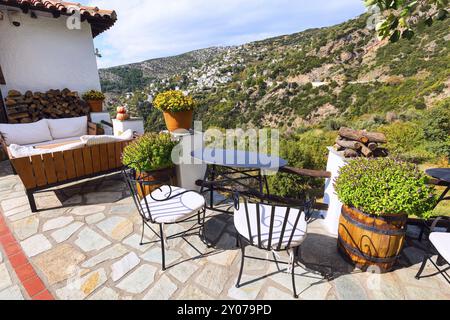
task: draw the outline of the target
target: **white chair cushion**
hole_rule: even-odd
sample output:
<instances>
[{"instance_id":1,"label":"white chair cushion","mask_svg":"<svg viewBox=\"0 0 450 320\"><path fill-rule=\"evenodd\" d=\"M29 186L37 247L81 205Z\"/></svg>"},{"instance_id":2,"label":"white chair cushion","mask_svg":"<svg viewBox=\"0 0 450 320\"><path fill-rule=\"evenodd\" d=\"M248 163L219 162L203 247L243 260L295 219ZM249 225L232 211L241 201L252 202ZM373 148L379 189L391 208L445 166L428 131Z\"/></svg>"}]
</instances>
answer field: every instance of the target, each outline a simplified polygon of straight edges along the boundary
<instances>
[{"instance_id":1,"label":"white chair cushion","mask_svg":"<svg viewBox=\"0 0 450 320\"><path fill-rule=\"evenodd\" d=\"M64 145L49 149L37 149L32 146L21 146L13 144L8 147L8 149L12 157L18 159L18 158L29 157L36 155L40 155L53 153L76 149L84 147L86 145L80 141Z\"/></svg>"},{"instance_id":2,"label":"white chair cushion","mask_svg":"<svg viewBox=\"0 0 450 320\"><path fill-rule=\"evenodd\" d=\"M286 215L286 208L282 207L276 207L273 229L272 243L271 248L268 248L269 242L270 226L271 222L272 206L268 205L259 204L260 208L261 222L260 220L261 236L261 243L264 248L273 250L277 248L280 241L283 225ZM293 236L290 247L294 248L302 244L306 237L307 233L307 223L305 218L305 214L297 209L291 209L290 212L288 221L283 239L281 248L284 249L288 244L298 216L301 215ZM241 203L239 210L235 210L234 219L235 227L239 234L250 241L245 204ZM248 209L250 221L250 226L254 244L258 245L257 204L248 204Z\"/></svg>"},{"instance_id":3,"label":"white chair cushion","mask_svg":"<svg viewBox=\"0 0 450 320\"><path fill-rule=\"evenodd\" d=\"M88 126L88 120L87 115L83 117L74 118L58 119L48 119L48 125L53 139L63 139L73 137L80 137L86 135Z\"/></svg>"},{"instance_id":4,"label":"white chair cushion","mask_svg":"<svg viewBox=\"0 0 450 320\"><path fill-rule=\"evenodd\" d=\"M48 122L45 118L42 120L34 123L26 124L0 124L0 132L4 138L7 145L13 145L11 144L22 145L28 145L53 140L53 138L49 129Z\"/></svg>"},{"instance_id":5,"label":"white chair cushion","mask_svg":"<svg viewBox=\"0 0 450 320\"><path fill-rule=\"evenodd\" d=\"M99 145L104 144L130 140L133 138L133 131L131 130L127 130L119 136L102 135L100 136L89 136L89 135L81 137L81 141L85 142L87 146Z\"/></svg>"},{"instance_id":6,"label":"white chair cushion","mask_svg":"<svg viewBox=\"0 0 450 320\"><path fill-rule=\"evenodd\" d=\"M185 220L192 216L196 215L205 205L205 200L203 196L194 192L190 192L179 195L181 193L186 192L186 190L178 187L172 187L172 197L177 196L172 199L164 201L156 201L153 199L160 200L164 200L169 196L170 190L169 186L164 186L159 189L154 191L151 196L146 197L150 213L148 212L144 198L141 202L142 208L144 209L144 213L147 219L150 219L150 215L156 223L173 223Z\"/></svg>"},{"instance_id":7,"label":"white chair cushion","mask_svg":"<svg viewBox=\"0 0 450 320\"><path fill-rule=\"evenodd\" d=\"M431 233L429 238L434 247L435 247L440 254L446 261L450 263L450 233L446 233L436 232L435 233Z\"/></svg>"},{"instance_id":8,"label":"white chair cushion","mask_svg":"<svg viewBox=\"0 0 450 320\"><path fill-rule=\"evenodd\" d=\"M23 145L21 146L28 147L35 147L51 145L56 145L66 143L77 143L82 142L80 139L80 137L69 137L71 138L60 139L56 139L48 141L38 143L26 144L28 145Z\"/></svg>"}]
</instances>

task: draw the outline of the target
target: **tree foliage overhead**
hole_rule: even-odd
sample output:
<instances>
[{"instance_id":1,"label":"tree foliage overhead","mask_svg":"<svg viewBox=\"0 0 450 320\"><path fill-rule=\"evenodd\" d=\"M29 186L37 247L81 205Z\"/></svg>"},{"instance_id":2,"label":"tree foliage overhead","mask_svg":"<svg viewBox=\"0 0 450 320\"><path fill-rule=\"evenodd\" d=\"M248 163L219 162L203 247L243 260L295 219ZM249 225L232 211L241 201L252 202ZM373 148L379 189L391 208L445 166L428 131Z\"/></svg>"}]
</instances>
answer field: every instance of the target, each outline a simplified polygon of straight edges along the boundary
<instances>
[{"instance_id":1,"label":"tree foliage overhead","mask_svg":"<svg viewBox=\"0 0 450 320\"><path fill-rule=\"evenodd\" d=\"M392 42L397 42L400 38L411 39L414 35L413 28L421 24L431 26L435 20L441 21L447 18L449 7L449 0L364 0L366 6L380 9L382 16L381 21L377 24L376 29L380 38L384 39L388 38Z\"/></svg>"}]
</instances>

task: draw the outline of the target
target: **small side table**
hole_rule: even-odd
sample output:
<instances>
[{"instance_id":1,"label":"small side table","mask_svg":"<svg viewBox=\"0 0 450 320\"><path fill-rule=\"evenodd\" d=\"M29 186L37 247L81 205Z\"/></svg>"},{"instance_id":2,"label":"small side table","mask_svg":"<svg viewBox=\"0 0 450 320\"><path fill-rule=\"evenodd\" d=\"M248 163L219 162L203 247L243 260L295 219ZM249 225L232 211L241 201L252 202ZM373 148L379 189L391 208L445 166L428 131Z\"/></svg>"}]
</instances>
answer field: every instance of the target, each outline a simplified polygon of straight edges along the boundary
<instances>
[{"instance_id":1,"label":"small side table","mask_svg":"<svg viewBox=\"0 0 450 320\"><path fill-rule=\"evenodd\" d=\"M113 126L114 136L118 136L122 134L124 132L131 129L134 132L142 136L145 132L144 126L144 122L142 118L132 118L130 119L125 121L121 121L114 119L112 120L113 124Z\"/></svg>"}]
</instances>

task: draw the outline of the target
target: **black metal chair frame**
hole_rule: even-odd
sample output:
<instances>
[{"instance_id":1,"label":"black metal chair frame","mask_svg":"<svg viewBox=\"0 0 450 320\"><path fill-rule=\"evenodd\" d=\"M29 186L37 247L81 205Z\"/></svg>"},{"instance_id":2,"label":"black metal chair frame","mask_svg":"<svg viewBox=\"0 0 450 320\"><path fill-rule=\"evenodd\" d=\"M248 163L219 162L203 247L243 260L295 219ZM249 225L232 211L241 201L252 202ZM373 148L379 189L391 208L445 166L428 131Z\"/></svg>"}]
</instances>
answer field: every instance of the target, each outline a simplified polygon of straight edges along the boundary
<instances>
[{"instance_id":1,"label":"black metal chair frame","mask_svg":"<svg viewBox=\"0 0 450 320\"><path fill-rule=\"evenodd\" d=\"M269 188L267 176L262 174L262 169L253 168L243 169L238 169L230 167L215 165L208 165L205 174L200 193L202 194L209 193L210 198L207 209L217 212L230 214L229 210L222 210L215 207L214 200L214 191L220 191L221 187L225 187L229 185L238 186L248 191L258 192L262 194L266 187L266 194L269 195ZM249 179L255 181L258 185L258 190L248 183ZM223 179L218 180L219 176Z\"/></svg>"},{"instance_id":2,"label":"black metal chair frame","mask_svg":"<svg viewBox=\"0 0 450 320\"><path fill-rule=\"evenodd\" d=\"M430 242L430 246L429 250L427 254L424 258L423 262L416 277L417 281L421 279L435 276L439 274L443 276L446 281L450 284L450 276L446 272L450 270L450 262L445 260L439 253L432 243ZM438 272L427 276L422 276L425 268L428 261L430 261L434 267L438 270ZM444 219L450 221L450 217L438 217L435 221L431 227L431 232L435 229L439 221ZM436 262L433 261L432 258L434 256L433 252L438 252L438 257ZM441 269L439 265L449 265L447 268Z\"/></svg>"},{"instance_id":3,"label":"black metal chair frame","mask_svg":"<svg viewBox=\"0 0 450 320\"><path fill-rule=\"evenodd\" d=\"M294 298L298 299L298 296L295 281L295 267L298 262L299 252L300 245L292 248L291 244L301 217L303 211L305 214L305 218L307 222L311 219L313 212L314 200L307 201L301 206L292 207L275 204L271 204L263 202L256 202L257 222L257 233L256 235L252 233L248 208L248 199L244 196L244 203L246 214L249 239L246 238L239 234L237 235L238 243L242 254L240 270L236 286L238 288L242 287L241 282L244 269L245 258L264 261L275 262L279 264L289 265L290 263L280 261L249 256L246 255L246 244L250 245L269 252L279 252L293 250L294 258L291 272ZM269 238L267 247L262 244L261 231L260 227L261 217L260 204L272 206L269 233ZM275 217L275 208L286 208L286 215L283 222L279 243L274 247L273 236ZM293 209L298 209L299 213L294 225L287 245L283 246L284 238L285 240L287 226L292 208ZM240 197L239 193L233 193L233 200L237 211L240 207ZM253 239L257 236L257 244Z\"/></svg>"},{"instance_id":4,"label":"black metal chair frame","mask_svg":"<svg viewBox=\"0 0 450 320\"><path fill-rule=\"evenodd\" d=\"M197 235L204 240L205 232L206 207L202 207L197 214L197 218L195 218L195 213L186 219L171 223L159 223L154 220L151 213L149 205L147 201L147 197L140 199L139 193L137 189L139 185L142 194L145 194L144 190L148 187L156 187L155 190L161 190L162 186L166 186L169 187L169 195L164 199L155 199L152 194L148 195L156 202L163 202L168 201L187 193L195 193L201 195L198 192L189 190L179 193L173 194L172 186L170 185L171 177L167 177L164 182L160 180L146 181L146 174L141 174L138 179L134 169L125 168L122 173L129 188L135 204L142 219L142 232L140 244L141 246L153 243L160 242L162 250L162 269L163 271L167 270L165 255L165 240L172 240L178 238L184 238L188 236ZM164 230L164 225L171 225L183 223L193 222L197 222L187 230L176 234L165 237ZM145 227L147 227L157 236L159 240L151 242L144 243L145 233ZM159 232L155 231L152 227L151 225L159 225ZM141 203L143 199L146 207L144 208ZM198 232L192 234L197 228ZM148 212L148 217L146 216L145 212Z\"/></svg>"}]
</instances>

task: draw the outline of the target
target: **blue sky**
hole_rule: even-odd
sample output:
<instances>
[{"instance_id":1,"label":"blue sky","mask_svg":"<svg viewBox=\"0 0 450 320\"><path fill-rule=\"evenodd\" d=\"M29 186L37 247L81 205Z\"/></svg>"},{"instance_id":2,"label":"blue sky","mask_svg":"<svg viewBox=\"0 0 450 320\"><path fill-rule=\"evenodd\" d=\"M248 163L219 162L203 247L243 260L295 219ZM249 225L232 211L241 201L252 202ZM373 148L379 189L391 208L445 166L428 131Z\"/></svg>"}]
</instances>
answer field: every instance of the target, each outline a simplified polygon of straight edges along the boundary
<instances>
[{"instance_id":1,"label":"blue sky","mask_svg":"<svg viewBox=\"0 0 450 320\"><path fill-rule=\"evenodd\" d=\"M365 11L363 0L214 0L92 0L90 4L106 9L115 9L118 15L118 20L113 28L96 38L94 43L103 56L98 62L100 68L141 61L149 59L174 55L197 49L215 46L237 45L274 36L299 32L309 28L329 26L354 18Z\"/></svg>"}]
</instances>

